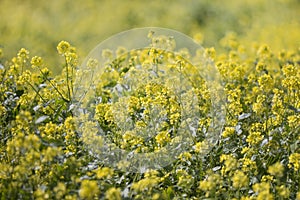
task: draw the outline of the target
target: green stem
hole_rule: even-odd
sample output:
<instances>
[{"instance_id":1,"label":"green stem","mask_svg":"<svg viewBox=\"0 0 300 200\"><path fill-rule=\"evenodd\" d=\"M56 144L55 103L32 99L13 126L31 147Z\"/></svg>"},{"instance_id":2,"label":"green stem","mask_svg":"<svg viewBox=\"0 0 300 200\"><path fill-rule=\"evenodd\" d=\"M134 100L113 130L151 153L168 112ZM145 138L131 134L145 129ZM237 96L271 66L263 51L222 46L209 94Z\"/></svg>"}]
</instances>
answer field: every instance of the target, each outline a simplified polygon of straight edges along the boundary
<instances>
[{"instance_id":1,"label":"green stem","mask_svg":"<svg viewBox=\"0 0 300 200\"><path fill-rule=\"evenodd\" d=\"M39 96L42 100L45 104L47 101L40 95L39 90L35 90L37 89L28 81L27 82L35 92L37 96ZM49 108L55 112L57 111L49 104L49 106L48 104Z\"/></svg>"},{"instance_id":2,"label":"green stem","mask_svg":"<svg viewBox=\"0 0 300 200\"><path fill-rule=\"evenodd\" d=\"M71 99L71 91L69 83L70 82L69 79L69 72L68 68L69 70L69 65L65 56L66 68L66 74L67 84L68 96L69 102Z\"/></svg>"},{"instance_id":3,"label":"green stem","mask_svg":"<svg viewBox=\"0 0 300 200\"><path fill-rule=\"evenodd\" d=\"M58 89L51 81L48 77L47 79L47 77L41 69L39 67L39 70L43 76L44 78L45 76L45 80L49 82L50 84L56 91L65 102L70 102L70 100L66 99L63 95Z\"/></svg>"}]
</instances>

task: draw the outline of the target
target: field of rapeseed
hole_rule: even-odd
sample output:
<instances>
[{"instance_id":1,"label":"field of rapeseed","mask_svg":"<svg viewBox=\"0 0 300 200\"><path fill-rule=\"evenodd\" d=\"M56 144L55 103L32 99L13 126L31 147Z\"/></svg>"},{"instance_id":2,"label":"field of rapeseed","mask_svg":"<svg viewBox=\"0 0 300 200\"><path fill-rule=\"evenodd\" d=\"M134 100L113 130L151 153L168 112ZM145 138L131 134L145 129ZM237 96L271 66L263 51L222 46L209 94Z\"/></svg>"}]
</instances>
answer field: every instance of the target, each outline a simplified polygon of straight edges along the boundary
<instances>
[{"instance_id":1,"label":"field of rapeseed","mask_svg":"<svg viewBox=\"0 0 300 200\"><path fill-rule=\"evenodd\" d=\"M108 49L99 53L104 63L89 58L85 69L79 66L85 61L81 58L96 42L97 28L92 20L78 25L77 30L64 25L72 22L72 12L68 12L71 21L62 21L55 25L50 20L54 16L59 17L69 7L65 1L54 1L47 10L43 3L32 15L28 13L37 1L29 1L15 8L16 12L7 13L16 1L2 1L0 10L5 19L16 21L16 33L9 23L0 22L1 35L0 44L0 193L1 199L214 199L300 199L300 43L299 0L278 0L276 6L268 1L245 1L243 5L234 0L220 7L219 2L200 1L183 6L182 2L164 1L161 5L149 4L154 11L164 13L170 4L170 9L160 22L158 13L151 19L155 22L150 22L137 12L123 14L127 6L121 1L103 1L101 5L105 8L114 7L116 2L117 23L112 25L104 19L102 27L110 30L101 32L101 38L123 29L144 25L156 25L174 28L194 37L195 42L207 47L193 54L185 49L175 52L176 41L169 37L158 37L153 33L143 36L149 40L149 48L130 51L121 46L115 51ZM117 160L111 165L101 156L104 137L113 143L107 150L116 148L135 154L167 151L169 146L187 145L191 147L170 155L171 159L165 166L139 172L128 170L128 163ZM216 99L205 78L197 75L197 69L186 59L195 60L205 57L218 71L224 98ZM85 95L93 98L81 102L85 109L77 109L80 87L85 84L79 81L83 77L100 80L88 89L93 93ZM215 119L211 112L215 101L220 101L218 109L225 112L221 127L211 127ZM210 148L206 139L211 128L219 131ZM191 137L185 137L186 133L181 133L187 123L195 125ZM93 1L77 1L91 10L98 4ZM111 16L108 9L99 13L95 8L94 17ZM135 1L127 7L145 9L141 1ZM63 34L47 32L47 27L58 26L57 31L65 30ZM39 18L40 22L30 24L30 17L41 16L41 12L45 18ZM120 86L129 85L136 80L134 90ZM28 14L21 21L17 11ZM84 18L85 12L78 10L74 12ZM187 86L177 91L172 87L180 85ZM72 43L62 40L60 36L68 39L68 34ZM20 43L32 48L27 49L19 47ZM104 66L99 73L94 70L99 66ZM147 137L150 128L155 134ZM82 9L74 3L74 10ZM84 46L85 37L91 38ZM88 28L91 35L83 34ZM53 15L55 8L60 12ZM125 98L118 96L121 91ZM13 53L13 48L20 48ZM96 133L101 130L102 136Z\"/></svg>"}]
</instances>

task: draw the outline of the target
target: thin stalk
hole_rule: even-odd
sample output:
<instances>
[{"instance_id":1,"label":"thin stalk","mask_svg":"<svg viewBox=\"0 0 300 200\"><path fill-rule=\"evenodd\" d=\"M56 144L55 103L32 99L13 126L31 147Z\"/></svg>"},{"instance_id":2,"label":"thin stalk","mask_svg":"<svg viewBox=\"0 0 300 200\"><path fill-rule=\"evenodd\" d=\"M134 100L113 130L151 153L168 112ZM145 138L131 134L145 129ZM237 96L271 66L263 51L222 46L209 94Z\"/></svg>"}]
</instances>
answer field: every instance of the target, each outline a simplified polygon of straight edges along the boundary
<instances>
[{"instance_id":1,"label":"thin stalk","mask_svg":"<svg viewBox=\"0 0 300 200\"><path fill-rule=\"evenodd\" d=\"M69 79L69 65L65 56L66 68L66 74L67 84L68 96L69 102L71 99L71 91L69 83L70 82Z\"/></svg>"},{"instance_id":2,"label":"thin stalk","mask_svg":"<svg viewBox=\"0 0 300 200\"><path fill-rule=\"evenodd\" d=\"M41 73L46 79L46 82L47 80L50 84L56 91L65 102L70 102L70 100L66 99L63 95L58 89L51 81L50 79L46 77L42 70L39 68L39 70Z\"/></svg>"}]
</instances>

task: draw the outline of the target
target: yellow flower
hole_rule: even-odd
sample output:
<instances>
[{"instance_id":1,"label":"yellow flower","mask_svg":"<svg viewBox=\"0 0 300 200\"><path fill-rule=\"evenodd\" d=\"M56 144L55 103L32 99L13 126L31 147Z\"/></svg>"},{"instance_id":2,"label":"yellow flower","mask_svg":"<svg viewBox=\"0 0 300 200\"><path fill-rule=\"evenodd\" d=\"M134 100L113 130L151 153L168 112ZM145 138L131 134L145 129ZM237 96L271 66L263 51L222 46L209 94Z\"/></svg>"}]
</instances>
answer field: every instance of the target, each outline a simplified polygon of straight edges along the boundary
<instances>
[{"instance_id":1,"label":"yellow flower","mask_svg":"<svg viewBox=\"0 0 300 200\"><path fill-rule=\"evenodd\" d=\"M158 133L155 137L156 142L161 146L171 141L171 139L169 133L166 131L162 131Z\"/></svg>"},{"instance_id":2,"label":"yellow flower","mask_svg":"<svg viewBox=\"0 0 300 200\"><path fill-rule=\"evenodd\" d=\"M41 57L35 56L31 59L31 63L33 67L40 67L43 63L43 61Z\"/></svg>"},{"instance_id":3,"label":"yellow flower","mask_svg":"<svg viewBox=\"0 0 300 200\"><path fill-rule=\"evenodd\" d=\"M242 151L241 152L242 154L246 154L249 150L250 152L250 148L248 147L243 147Z\"/></svg>"},{"instance_id":4,"label":"yellow flower","mask_svg":"<svg viewBox=\"0 0 300 200\"><path fill-rule=\"evenodd\" d=\"M289 162L288 166L291 168L294 167L295 171L299 170L300 168L300 154L298 153L294 153L290 155L289 158Z\"/></svg>"},{"instance_id":5,"label":"yellow flower","mask_svg":"<svg viewBox=\"0 0 300 200\"><path fill-rule=\"evenodd\" d=\"M40 200L49 199L49 194L44 190L40 188L38 188L38 189L34 191L33 196L34 194L35 199Z\"/></svg>"},{"instance_id":6,"label":"yellow flower","mask_svg":"<svg viewBox=\"0 0 300 200\"><path fill-rule=\"evenodd\" d=\"M93 199L99 194L99 190L98 187L97 182L93 180L83 180L81 184L80 191L79 189L79 194L80 198L85 199L89 199L87 200Z\"/></svg>"},{"instance_id":7,"label":"yellow flower","mask_svg":"<svg viewBox=\"0 0 300 200\"><path fill-rule=\"evenodd\" d=\"M241 171L236 171L238 172L235 172L232 178L233 186L233 187L239 189L237 188L246 187L248 184L248 180L249 182L247 175L245 175L245 173Z\"/></svg>"},{"instance_id":8,"label":"yellow flower","mask_svg":"<svg viewBox=\"0 0 300 200\"><path fill-rule=\"evenodd\" d=\"M87 62L87 67L92 70L94 70L96 68L98 68L96 67L100 64L99 63L97 59L90 58Z\"/></svg>"},{"instance_id":9,"label":"yellow flower","mask_svg":"<svg viewBox=\"0 0 300 200\"><path fill-rule=\"evenodd\" d=\"M213 47L205 49L205 52L206 56L213 60L216 58L216 52L214 48Z\"/></svg>"},{"instance_id":10,"label":"yellow flower","mask_svg":"<svg viewBox=\"0 0 300 200\"><path fill-rule=\"evenodd\" d=\"M62 41L58 44L57 49L58 53L62 55L69 51L71 46L70 45L69 43L65 41Z\"/></svg>"},{"instance_id":11,"label":"yellow flower","mask_svg":"<svg viewBox=\"0 0 300 200\"><path fill-rule=\"evenodd\" d=\"M188 152L184 152L179 155L179 159L182 161L187 161L191 159L192 157L192 155Z\"/></svg>"},{"instance_id":12,"label":"yellow flower","mask_svg":"<svg viewBox=\"0 0 300 200\"><path fill-rule=\"evenodd\" d=\"M266 182L261 182L263 183L257 183L253 185L253 191L257 193L257 198L255 199L260 200L273 200L274 198L274 197L270 192L270 184Z\"/></svg>"},{"instance_id":13,"label":"yellow flower","mask_svg":"<svg viewBox=\"0 0 300 200\"><path fill-rule=\"evenodd\" d=\"M72 66L76 66L78 64L77 61L78 57L76 53L74 52L66 52L65 54L66 58L66 62ZM75 52L75 49L74 50Z\"/></svg>"},{"instance_id":14,"label":"yellow flower","mask_svg":"<svg viewBox=\"0 0 300 200\"><path fill-rule=\"evenodd\" d=\"M261 182L270 182L274 181L274 177L270 175L263 175L261 179Z\"/></svg>"},{"instance_id":15,"label":"yellow flower","mask_svg":"<svg viewBox=\"0 0 300 200\"><path fill-rule=\"evenodd\" d=\"M282 70L285 76L294 76L296 74L296 70L294 66L289 64L284 66L283 66Z\"/></svg>"},{"instance_id":16,"label":"yellow flower","mask_svg":"<svg viewBox=\"0 0 300 200\"><path fill-rule=\"evenodd\" d=\"M157 177L148 177L146 178L145 178L139 181L132 184L132 189L137 192L147 191L151 191L153 188L154 187L158 185L160 179Z\"/></svg>"},{"instance_id":17,"label":"yellow flower","mask_svg":"<svg viewBox=\"0 0 300 200\"><path fill-rule=\"evenodd\" d=\"M114 170L108 167L101 167L103 168L99 168L95 170L96 176L98 179L109 178L114 174Z\"/></svg>"},{"instance_id":18,"label":"yellow flower","mask_svg":"<svg viewBox=\"0 0 300 200\"><path fill-rule=\"evenodd\" d=\"M243 162L242 166L242 170L245 172L254 171L254 173L257 173L257 169L256 162L248 158L245 158L241 159Z\"/></svg>"},{"instance_id":19,"label":"yellow flower","mask_svg":"<svg viewBox=\"0 0 300 200\"><path fill-rule=\"evenodd\" d=\"M224 36L226 37L224 37L220 40L220 44L224 47L232 49L236 49L239 45L239 43L237 41L237 34L234 32L229 32Z\"/></svg>"},{"instance_id":20,"label":"yellow flower","mask_svg":"<svg viewBox=\"0 0 300 200\"><path fill-rule=\"evenodd\" d=\"M256 66L256 71L259 72L260 72L266 69L266 64L263 62L258 62Z\"/></svg>"},{"instance_id":21,"label":"yellow flower","mask_svg":"<svg viewBox=\"0 0 300 200\"><path fill-rule=\"evenodd\" d=\"M276 163L268 168L268 173L269 173L274 176L279 178L283 176L284 166L280 163L278 162Z\"/></svg>"},{"instance_id":22,"label":"yellow flower","mask_svg":"<svg viewBox=\"0 0 300 200\"><path fill-rule=\"evenodd\" d=\"M207 178L205 180L201 181L200 180L199 189L206 192L205 196L208 197L210 194L214 192L217 187L222 184L222 177L218 174L209 174Z\"/></svg>"},{"instance_id":23,"label":"yellow flower","mask_svg":"<svg viewBox=\"0 0 300 200\"><path fill-rule=\"evenodd\" d=\"M55 124L54 125L51 121L49 122L44 126L40 128L41 134L42 137L48 139L57 139L63 136L60 133L59 135L60 129L60 127Z\"/></svg>"},{"instance_id":24,"label":"yellow flower","mask_svg":"<svg viewBox=\"0 0 300 200\"><path fill-rule=\"evenodd\" d=\"M222 133L222 137L226 138L231 136L234 135L235 131L235 128L233 127L225 127L225 129Z\"/></svg>"},{"instance_id":25,"label":"yellow flower","mask_svg":"<svg viewBox=\"0 0 300 200\"><path fill-rule=\"evenodd\" d=\"M0 106L0 116L4 116L5 115L7 111L5 107L1 105Z\"/></svg>"},{"instance_id":26,"label":"yellow flower","mask_svg":"<svg viewBox=\"0 0 300 200\"><path fill-rule=\"evenodd\" d=\"M280 186L276 186L276 188L278 191L279 196L281 196L283 198L289 198L290 194L290 192L288 188L286 186L282 185Z\"/></svg>"},{"instance_id":27,"label":"yellow flower","mask_svg":"<svg viewBox=\"0 0 300 200\"><path fill-rule=\"evenodd\" d=\"M56 187L55 187L53 191L55 192L57 200L58 199L62 199L65 194L66 190L66 186L65 183L59 182Z\"/></svg>"},{"instance_id":28,"label":"yellow flower","mask_svg":"<svg viewBox=\"0 0 300 200\"><path fill-rule=\"evenodd\" d=\"M274 81L273 81L272 77L268 74L266 74L262 75L260 78L259 76L258 82L259 84L262 89L266 89L268 90L272 89Z\"/></svg>"},{"instance_id":29,"label":"yellow flower","mask_svg":"<svg viewBox=\"0 0 300 200\"><path fill-rule=\"evenodd\" d=\"M137 112L140 108L141 107L139 98L138 98L134 96L130 96L128 106L128 113L131 115L137 114L134 112Z\"/></svg>"},{"instance_id":30,"label":"yellow flower","mask_svg":"<svg viewBox=\"0 0 300 200\"><path fill-rule=\"evenodd\" d=\"M29 57L29 51L24 48L21 48L17 55L18 57L18 61L22 63L26 63L28 61Z\"/></svg>"},{"instance_id":31,"label":"yellow flower","mask_svg":"<svg viewBox=\"0 0 300 200\"><path fill-rule=\"evenodd\" d=\"M265 44L265 45L260 46L257 52L258 55L263 58L267 58L270 57L271 53L270 47L269 46Z\"/></svg>"},{"instance_id":32,"label":"yellow flower","mask_svg":"<svg viewBox=\"0 0 300 200\"><path fill-rule=\"evenodd\" d=\"M297 191L296 200L300 200L300 190L298 193Z\"/></svg>"},{"instance_id":33,"label":"yellow flower","mask_svg":"<svg viewBox=\"0 0 300 200\"><path fill-rule=\"evenodd\" d=\"M199 33L196 33L193 37L193 38L198 44L202 44L203 42L204 37L203 34L202 34L198 32Z\"/></svg>"},{"instance_id":34,"label":"yellow flower","mask_svg":"<svg viewBox=\"0 0 300 200\"><path fill-rule=\"evenodd\" d=\"M256 99L256 102L253 103L253 111L259 114L263 112L265 110L263 105L264 101L265 103L266 97L265 95L258 95Z\"/></svg>"},{"instance_id":35,"label":"yellow flower","mask_svg":"<svg viewBox=\"0 0 300 200\"><path fill-rule=\"evenodd\" d=\"M248 136L246 140L249 144L254 145L258 144L262 141L263 137L260 132L251 132Z\"/></svg>"},{"instance_id":36,"label":"yellow flower","mask_svg":"<svg viewBox=\"0 0 300 200\"><path fill-rule=\"evenodd\" d=\"M106 49L102 51L102 57L106 59L111 59L113 56L113 52L110 50L108 49Z\"/></svg>"},{"instance_id":37,"label":"yellow flower","mask_svg":"<svg viewBox=\"0 0 300 200\"><path fill-rule=\"evenodd\" d=\"M210 191L214 189L216 184L212 181L209 181L209 179L207 180L200 181L200 183L199 188L204 191Z\"/></svg>"},{"instance_id":38,"label":"yellow flower","mask_svg":"<svg viewBox=\"0 0 300 200\"><path fill-rule=\"evenodd\" d=\"M185 188L189 188L193 185L194 179L191 175L186 175L184 176L179 176L177 185L180 187Z\"/></svg>"},{"instance_id":39,"label":"yellow flower","mask_svg":"<svg viewBox=\"0 0 300 200\"><path fill-rule=\"evenodd\" d=\"M126 131L123 135L122 137L123 141L121 143L121 147L125 149L125 148L129 148L131 149L135 148L138 144L142 144L143 142L143 138L141 136L137 135L137 133L133 131Z\"/></svg>"},{"instance_id":40,"label":"yellow flower","mask_svg":"<svg viewBox=\"0 0 300 200\"><path fill-rule=\"evenodd\" d=\"M52 161L56 156L61 155L61 151L60 148L56 147L47 147L47 148L43 150L41 154L43 155L42 162L44 163L48 163Z\"/></svg>"},{"instance_id":41,"label":"yellow flower","mask_svg":"<svg viewBox=\"0 0 300 200\"><path fill-rule=\"evenodd\" d=\"M300 80L299 82L299 77L293 76L289 76L282 80L282 85L287 88L292 92L293 90L297 90L299 86L298 87Z\"/></svg>"},{"instance_id":42,"label":"yellow flower","mask_svg":"<svg viewBox=\"0 0 300 200\"><path fill-rule=\"evenodd\" d=\"M155 193L152 197L151 199L154 200L159 200L160 198L160 194L159 193Z\"/></svg>"},{"instance_id":43,"label":"yellow flower","mask_svg":"<svg viewBox=\"0 0 300 200\"><path fill-rule=\"evenodd\" d=\"M244 196L240 198L242 199L240 200L251 200L255 198Z\"/></svg>"},{"instance_id":44,"label":"yellow flower","mask_svg":"<svg viewBox=\"0 0 300 200\"><path fill-rule=\"evenodd\" d=\"M224 175L224 174L233 170L238 166L237 160L231 155L222 154L220 157L220 162L224 162L225 167L224 165L222 168L222 175Z\"/></svg>"},{"instance_id":45,"label":"yellow flower","mask_svg":"<svg viewBox=\"0 0 300 200\"><path fill-rule=\"evenodd\" d=\"M288 122L290 127L293 128L297 128L298 125L299 127L300 121L300 115L290 115L292 116L288 116Z\"/></svg>"},{"instance_id":46,"label":"yellow flower","mask_svg":"<svg viewBox=\"0 0 300 200\"><path fill-rule=\"evenodd\" d=\"M207 141L203 141L201 142L197 142L195 146L194 147L196 153L198 153L207 152L205 151L209 148L208 147Z\"/></svg>"},{"instance_id":47,"label":"yellow flower","mask_svg":"<svg viewBox=\"0 0 300 200\"><path fill-rule=\"evenodd\" d=\"M113 187L109 189L108 189L105 194L106 199L109 200L119 200L123 199L121 197L121 192L120 188L117 188Z\"/></svg>"},{"instance_id":48,"label":"yellow flower","mask_svg":"<svg viewBox=\"0 0 300 200\"><path fill-rule=\"evenodd\" d=\"M118 57L123 56L127 51L128 50L124 47L118 47L116 51L117 58Z\"/></svg>"}]
</instances>

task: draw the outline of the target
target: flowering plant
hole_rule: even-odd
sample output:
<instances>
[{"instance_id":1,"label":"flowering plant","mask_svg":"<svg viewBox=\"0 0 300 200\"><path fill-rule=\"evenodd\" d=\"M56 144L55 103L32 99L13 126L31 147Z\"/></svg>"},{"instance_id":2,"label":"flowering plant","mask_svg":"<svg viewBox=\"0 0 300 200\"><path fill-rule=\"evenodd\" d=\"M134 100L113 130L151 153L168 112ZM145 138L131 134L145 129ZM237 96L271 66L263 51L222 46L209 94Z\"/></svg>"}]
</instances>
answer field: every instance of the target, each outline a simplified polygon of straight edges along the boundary
<instances>
[{"instance_id":1,"label":"flowering plant","mask_svg":"<svg viewBox=\"0 0 300 200\"><path fill-rule=\"evenodd\" d=\"M41 57L33 56L25 49L21 49L11 61L1 61L0 76L0 111L1 115L0 150L0 194L2 199L189 199L300 199L300 150L299 146L300 112L300 50L285 50L276 54L266 45L261 45L248 50L236 39L233 46L227 46L227 52L220 54L212 48L205 49L203 53L212 59L221 75L226 97L224 104L226 111L226 118L218 143L207 152L205 134L211 123L212 119L209 112L212 105L210 100L211 94L203 80L193 76L193 66L186 62L180 57L173 57L167 53L150 49L124 54L124 49L120 48L118 52L104 51L103 55L110 64L105 67L100 75L101 84L94 85L95 101L81 102L87 105L94 118L83 126L79 123L75 113L76 103L76 78L84 76L85 71L78 70L78 61L76 49L64 40L57 45L58 52L64 59L63 70L61 74L53 76ZM169 73L178 72L190 78L193 88L187 91L183 98L192 98L195 94L198 100L196 109L200 112L194 139L188 143L192 147L176 156L169 165L160 168L137 173L122 170L127 163L118 163L117 167L105 166L105 162L91 154L88 145L101 143L102 138L95 134L95 127L100 127L114 143L117 147L130 152L164 151L165 146L176 142L183 108L191 111L190 104L178 100L171 86L165 87L160 83L144 82L134 91L123 91L131 96L115 102L115 86L127 83L126 74L142 75L133 66L140 65L146 70L163 63L165 59L175 64L168 67ZM124 116L114 114L114 108L123 109L131 119L125 124ZM149 123L153 123L156 133L155 137L147 138ZM97 60L89 60L87 71L98 65ZM222 44L232 44L233 38L223 38ZM113 53L120 54L117 60L110 60ZM151 115L158 117L160 121L151 121ZM155 69L153 77L163 75ZM83 112L80 117L85 120L89 117ZM189 57L189 51L181 54Z\"/></svg>"}]
</instances>

